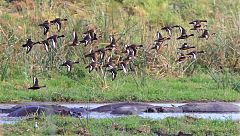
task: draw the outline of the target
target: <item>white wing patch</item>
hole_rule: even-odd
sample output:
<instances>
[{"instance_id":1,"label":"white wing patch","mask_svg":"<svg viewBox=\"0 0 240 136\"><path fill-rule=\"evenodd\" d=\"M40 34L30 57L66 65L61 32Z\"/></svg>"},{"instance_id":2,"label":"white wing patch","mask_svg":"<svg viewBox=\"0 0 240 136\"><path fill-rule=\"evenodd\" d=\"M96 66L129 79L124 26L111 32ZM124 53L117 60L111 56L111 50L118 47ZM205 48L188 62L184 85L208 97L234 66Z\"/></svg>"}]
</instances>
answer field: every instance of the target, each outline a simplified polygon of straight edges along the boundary
<instances>
[{"instance_id":1,"label":"white wing patch","mask_svg":"<svg viewBox=\"0 0 240 136\"><path fill-rule=\"evenodd\" d=\"M48 46L46 43L44 44L46 52L48 52L49 51Z\"/></svg>"},{"instance_id":2,"label":"white wing patch","mask_svg":"<svg viewBox=\"0 0 240 136\"><path fill-rule=\"evenodd\" d=\"M56 41L55 43L54 39L52 39L52 43L54 48L56 48Z\"/></svg>"},{"instance_id":3,"label":"white wing patch","mask_svg":"<svg viewBox=\"0 0 240 136\"><path fill-rule=\"evenodd\" d=\"M127 70L123 64L121 64L123 69L124 73L127 74Z\"/></svg>"},{"instance_id":4,"label":"white wing patch","mask_svg":"<svg viewBox=\"0 0 240 136\"><path fill-rule=\"evenodd\" d=\"M70 72L71 70L71 66L69 65L67 65L67 71Z\"/></svg>"},{"instance_id":5,"label":"white wing patch","mask_svg":"<svg viewBox=\"0 0 240 136\"><path fill-rule=\"evenodd\" d=\"M57 28L58 32L60 29L60 25L57 23L56 22Z\"/></svg>"}]
</instances>

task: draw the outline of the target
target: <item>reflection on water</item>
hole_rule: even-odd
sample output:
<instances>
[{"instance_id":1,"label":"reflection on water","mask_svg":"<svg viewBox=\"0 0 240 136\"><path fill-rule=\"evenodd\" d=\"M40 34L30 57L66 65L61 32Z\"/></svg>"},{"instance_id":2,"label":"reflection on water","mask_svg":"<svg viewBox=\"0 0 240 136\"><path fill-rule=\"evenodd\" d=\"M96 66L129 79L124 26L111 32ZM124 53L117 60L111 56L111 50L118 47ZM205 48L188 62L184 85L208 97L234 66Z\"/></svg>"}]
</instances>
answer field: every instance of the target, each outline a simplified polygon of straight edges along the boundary
<instances>
[{"instance_id":1,"label":"reflection on water","mask_svg":"<svg viewBox=\"0 0 240 136\"><path fill-rule=\"evenodd\" d=\"M0 124L12 124L19 120L21 119L17 117L7 117L8 114L0 114Z\"/></svg>"},{"instance_id":2,"label":"reflection on water","mask_svg":"<svg viewBox=\"0 0 240 136\"><path fill-rule=\"evenodd\" d=\"M196 118L210 119L225 120L240 120L240 113L144 113L140 115L141 117L155 119L163 119L169 117L181 117L188 116Z\"/></svg>"},{"instance_id":3,"label":"reflection on water","mask_svg":"<svg viewBox=\"0 0 240 136\"><path fill-rule=\"evenodd\" d=\"M188 116L196 118L210 119L231 120L240 120L240 113L142 113L137 116L139 116L144 118L155 119L163 119L169 117L181 117ZM93 112L89 113L83 114L83 118L93 118L98 119L109 118L124 117L127 115L120 115L122 116L114 115L113 115L109 113L104 113ZM84 104L59 104L70 108L74 108L83 107L92 109L100 106L108 104L109 103L101 104L95 104L88 103ZM7 114L0 114L0 124L10 124L14 123L20 119L20 118L11 117L7 117ZM184 104L185 103L168 104L152 103L148 103L157 106L171 107L172 106L180 106ZM1 109L3 105L6 109L6 105L1 104L0 107ZM236 104L240 106L240 104L238 103L233 103ZM9 106L12 107L12 106L13 105Z\"/></svg>"}]
</instances>

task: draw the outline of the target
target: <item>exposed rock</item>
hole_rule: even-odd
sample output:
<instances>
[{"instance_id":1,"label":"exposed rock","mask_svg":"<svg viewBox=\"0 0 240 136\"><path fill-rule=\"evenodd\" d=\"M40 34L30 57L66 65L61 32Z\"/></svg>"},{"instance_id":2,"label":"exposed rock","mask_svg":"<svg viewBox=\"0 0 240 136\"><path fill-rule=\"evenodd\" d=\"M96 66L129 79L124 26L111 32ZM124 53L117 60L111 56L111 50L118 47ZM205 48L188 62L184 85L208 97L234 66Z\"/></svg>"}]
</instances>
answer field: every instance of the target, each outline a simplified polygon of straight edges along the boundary
<instances>
[{"instance_id":1,"label":"exposed rock","mask_svg":"<svg viewBox=\"0 0 240 136\"><path fill-rule=\"evenodd\" d=\"M20 117L24 116L39 115L43 115L41 114L49 115L54 114L54 110L49 108L38 106L25 106L27 107L23 107L16 109L17 110L11 112L8 116L11 117Z\"/></svg>"},{"instance_id":2,"label":"exposed rock","mask_svg":"<svg viewBox=\"0 0 240 136\"><path fill-rule=\"evenodd\" d=\"M91 110L89 111L98 112L110 112L112 114L123 114L127 115L138 114L138 113L146 111L149 107L153 107L153 105L143 103L131 102L125 102L123 103L118 103L110 104L98 107Z\"/></svg>"},{"instance_id":3,"label":"exposed rock","mask_svg":"<svg viewBox=\"0 0 240 136\"><path fill-rule=\"evenodd\" d=\"M54 104L34 103L28 103L20 104L11 108L11 109L0 109L0 111L3 110L2 111L10 113L8 116L15 117L27 116L35 114L38 115L43 115L41 114L48 115L56 114L63 115L68 115L76 117L80 117L83 113L92 112L104 112L117 115L128 115L139 114L143 112L153 113L180 112L178 113L187 112L207 112L211 113L216 112L220 113L223 112L240 112L240 107L236 105L230 103L220 102L195 103L191 103L176 107L168 107L154 106L149 104L132 102L125 102L123 103L117 103L109 104L92 109L82 108L84 107L76 108L69 108L62 106Z\"/></svg>"},{"instance_id":4,"label":"exposed rock","mask_svg":"<svg viewBox=\"0 0 240 136\"><path fill-rule=\"evenodd\" d=\"M237 105L229 103L223 102L208 102L206 103L189 103L182 106L178 106L181 108L182 108L183 112L209 112L211 113L216 112L220 113L218 112L240 112L240 107Z\"/></svg>"}]
</instances>

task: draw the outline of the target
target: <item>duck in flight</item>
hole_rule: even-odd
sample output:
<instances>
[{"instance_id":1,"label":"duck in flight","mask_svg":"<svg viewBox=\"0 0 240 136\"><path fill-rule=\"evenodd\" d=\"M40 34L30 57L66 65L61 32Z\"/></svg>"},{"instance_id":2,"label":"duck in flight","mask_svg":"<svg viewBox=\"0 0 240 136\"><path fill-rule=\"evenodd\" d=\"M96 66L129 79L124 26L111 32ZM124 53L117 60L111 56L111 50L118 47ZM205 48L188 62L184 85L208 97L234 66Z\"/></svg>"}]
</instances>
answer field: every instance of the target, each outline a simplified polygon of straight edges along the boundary
<instances>
[{"instance_id":1,"label":"duck in flight","mask_svg":"<svg viewBox=\"0 0 240 136\"><path fill-rule=\"evenodd\" d=\"M68 60L66 61L62 64L59 66L66 66L67 68L67 72L71 72L74 64L80 63L78 62L80 61L75 61L75 62Z\"/></svg>"},{"instance_id":2,"label":"duck in flight","mask_svg":"<svg viewBox=\"0 0 240 136\"><path fill-rule=\"evenodd\" d=\"M42 27L43 27L44 32L44 36L45 35L49 32L50 24L48 20L47 20L42 23L38 25Z\"/></svg>"},{"instance_id":3,"label":"duck in flight","mask_svg":"<svg viewBox=\"0 0 240 136\"><path fill-rule=\"evenodd\" d=\"M128 72L128 65L130 60L128 56L127 58L126 58L119 62L120 66L126 75Z\"/></svg>"},{"instance_id":4,"label":"duck in flight","mask_svg":"<svg viewBox=\"0 0 240 136\"><path fill-rule=\"evenodd\" d=\"M201 28L202 26L202 24L200 23L205 22L207 23L207 20L194 20L188 23L194 26L192 27L194 28L189 29L192 30L197 30Z\"/></svg>"},{"instance_id":5,"label":"duck in flight","mask_svg":"<svg viewBox=\"0 0 240 136\"><path fill-rule=\"evenodd\" d=\"M110 44L105 47L106 48L112 49L116 47L116 40L112 34L109 38L109 40Z\"/></svg>"},{"instance_id":6,"label":"duck in flight","mask_svg":"<svg viewBox=\"0 0 240 136\"><path fill-rule=\"evenodd\" d=\"M163 37L161 33L158 31L157 32L157 40L154 41L157 42L162 42L166 40L170 40L172 38L168 37Z\"/></svg>"},{"instance_id":7,"label":"duck in flight","mask_svg":"<svg viewBox=\"0 0 240 136\"><path fill-rule=\"evenodd\" d=\"M187 55L194 59L197 59L197 55L202 53L206 53L203 51L192 51L192 52L185 54Z\"/></svg>"},{"instance_id":8,"label":"duck in flight","mask_svg":"<svg viewBox=\"0 0 240 136\"><path fill-rule=\"evenodd\" d=\"M179 35L181 36L176 39L178 40L183 39L187 39L189 37L194 36L194 34L187 34L186 30L181 26L179 25L175 25L177 26L173 26L173 28L176 27L178 27L181 35Z\"/></svg>"},{"instance_id":9,"label":"duck in flight","mask_svg":"<svg viewBox=\"0 0 240 136\"><path fill-rule=\"evenodd\" d=\"M90 53L85 55L85 58L91 58L91 61L94 62L96 61L96 52L95 51L91 51Z\"/></svg>"},{"instance_id":10,"label":"duck in flight","mask_svg":"<svg viewBox=\"0 0 240 136\"><path fill-rule=\"evenodd\" d=\"M57 46L57 39L62 37L66 37L64 35L60 35L54 34L56 35L51 36L48 38L47 39L47 40L51 40L52 42L53 48L56 48Z\"/></svg>"},{"instance_id":11,"label":"duck in flight","mask_svg":"<svg viewBox=\"0 0 240 136\"><path fill-rule=\"evenodd\" d=\"M73 34L73 40L72 43L68 46L78 46L79 45L78 36L76 32L74 30L72 36Z\"/></svg>"},{"instance_id":12,"label":"duck in flight","mask_svg":"<svg viewBox=\"0 0 240 136\"><path fill-rule=\"evenodd\" d=\"M105 57L106 51L105 53L105 48L101 48L95 51L95 52L99 54L100 58L100 62L103 62Z\"/></svg>"},{"instance_id":13,"label":"duck in flight","mask_svg":"<svg viewBox=\"0 0 240 136\"><path fill-rule=\"evenodd\" d=\"M46 38L46 40L40 41L40 44L43 44L46 51L47 52L49 52L49 42Z\"/></svg>"},{"instance_id":14,"label":"duck in flight","mask_svg":"<svg viewBox=\"0 0 240 136\"><path fill-rule=\"evenodd\" d=\"M33 86L32 86L27 89L35 90L45 87L46 87L46 85L42 86L39 86L39 82L37 78L35 77L33 77Z\"/></svg>"},{"instance_id":15,"label":"duck in flight","mask_svg":"<svg viewBox=\"0 0 240 136\"><path fill-rule=\"evenodd\" d=\"M62 27L62 23L63 21L67 21L67 19L55 18L57 19L55 19L49 22L52 24L56 25L57 27L58 32L60 32Z\"/></svg>"},{"instance_id":16,"label":"duck in flight","mask_svg":"<svg viewBox=\"0 0 240 136\"><path fill-rule=\"evenodd\" d=\"M90 43L92 38L90 33L86 34L83 39L83 40L80 41L80 43L82 43L86 46Z\"/></svg>"},{"instance_id":17,"label":"duck in flight","mask_svg":"<svg viewBox=\"0 0 240 136\"><path fill-rule=\"evenodd\" d=\"M203 32L202 33L198 38L203 38L207 40L208 40L211 35L215 35L215 33L209 34L209 31L206 29L202 29Z\"/></svg>"},{"instance_id":18,"label":"duck in flight","mask_svg":"<svg viewBox=\"0 0 240 136\"><path fill-rule=\"evenodd\" d=\"M97 67L99 63L95 61L92 62L84 68L88 68L89 69L89 73L91 73L95 68L97 71Z\"/></svg>"},{"instance_id":19,"label":"duck in flight","mask_svg":"<svg viewBox=\"0 0 240 136\"><path fill-rule=\"evenodd\" d=\"M22 45L22 47L26 47L27 49L26 53L28 54L32 49L35 44L40 44L40 42L33 42L30 37L29 39L27 39L26 43Z\"/></svg>"},{"instance_id":20,"label":"duck in flight","mask_svg":"<svg viewBox=\"0 0 240 136\"><path fill-rule=\"evenodd\" d=\"M181 63L185 62L188 58L189 57L185 56L182 52L181 54L177 60L176 61L176 62Z\"/></svg>"},{"instance_id":21,"label":"duck in flight","mask_svg":"<svg viewBox=\"0 0 240 136\"><path fill-rule=\"evenodd\" d=\"M163 42L154 42L153 47L150 49L153 50L153 49L156 50L157 53L162 47L169 45L167 44L163 45Z\"/></svg>"},{"instance_id":22,"label":"duck in flight","mask_svg":"<svg viewBox=\"0 0 240 136\"><path fill-rule=\"evenodd\" d=\"M160 29L163 30L167 31L169 37L172 37L172 27L168 26L166 26Z\"/></svg>"},{"instance_id":23,"label":"duck in flight","mask_svg":"<svg viewBox=\"0 0 240 136\"><path fill-rule=\"evenodd\" d=\"M116 68L112 68L107 71L111 72L112 76L112 81L115 80L116 76L117 76L117 72Z\"/></svg>"},{"instance_id":24,"label":"duck in flight","mask_svg":"<svg viewBox=\"0 0 240 136\"><path fill-rule=\"evenodd\" d=\"M177 49L182 50L187 50L193 48L195 48L195 46L190 46L186 44L188 43L183 43L180 48Z\"/></svg>"}]
</instances>

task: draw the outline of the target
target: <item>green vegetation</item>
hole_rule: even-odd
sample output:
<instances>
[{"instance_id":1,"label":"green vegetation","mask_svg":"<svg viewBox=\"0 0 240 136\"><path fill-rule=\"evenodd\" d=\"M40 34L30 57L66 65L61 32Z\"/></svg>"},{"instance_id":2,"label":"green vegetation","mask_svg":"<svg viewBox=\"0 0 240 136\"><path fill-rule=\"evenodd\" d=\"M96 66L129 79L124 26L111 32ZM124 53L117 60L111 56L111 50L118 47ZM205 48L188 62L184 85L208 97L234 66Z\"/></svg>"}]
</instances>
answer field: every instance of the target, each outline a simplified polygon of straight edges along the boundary
<instances>
[{"instance_id":1,"label":"green vegetation","mask_svg":"<svg viewBox=\"0 0 240 136\"><path fill-rule=\"evenodd\" d=\"M239 122L228 120L224 121L214 120L210 120L198 119L190 117L178 118L167 118L159 121L155 120L144 119L139 117L116 118L110 119L102 119L98 120L94 119L79 119L68 117L54 116L49 117L42 117L39 119L23 120L15 124L11 125L4 125L3 127L4 131L2 133L7 136L8 135L21 135L25 134L30 135L78 135L76 134L84 135L96 135L100 136L107 135L115 135L113 136L122 135L130 136L133 135L156 135L157 132L165 134L176 134L180 131L186 133L190 133L194 135L227 135L236 136L240 134L239 127ZM38 122L38 128L34 129L35 122Z\"/></svg>"},{"instance_id":2,"label":"green vegetation","mask_svg":"<svg viewBox=\"0 0 240 136\"><path fill-rule=\"evenodd\" d=\"M230 88L218 88L216 83L207 75L203 74L198 74L190 77L175 79L177 78L158 79L154 79L151 77L132 77L136 75L127 75L129 76L120 75L114 82L110 81L110 76L108 81L109 85L108 88L102 88L98 78L94 76L97 73L92 73L92 77L87 77L77 80L71 79L71 77L65 76L55 76L51 78L43 80L42 81L40 77L40 84L47 85L47 87L37 91L30 91L26 89L31 83L31 79L26 80L22 80L22 78L6 82L1 82L0 101L3 102L10 102L33 101L52 101L75 102L98 102L121 101L140 101L153 102L174 101L178 102L189 101L211 101L215 100L228 101L239 101L240 95L238 92Z\"/></svg>"},{"instance_id":3,"label":"green vegetation","mask_svg":"<svg viewBox=\"0 0 240 136\"><path fill-rule=\"evenodd\" d=\"M195 0L157 0L153 1L137 0L89 0L85 0L77 2L72 0L66 0L62 1L58 0L24 0L16 2L12 2L7 1L0 1L0 64L0 102L39 101L94 102L115 101L153 101L157 102L162 101L209 101L213 100L228 101L239 101L239 93L240 89L238 72L240 67L239 62L239 22L239 1L233 0L226 1L216 0L199 0L197 4ZM108 40L109 35L114 34L119 41L119 47L124 46L120 43L135 43L144 45L144 50L139 50L139 55L136 61L136 71L125 75L121 72L119 72L115 81L111 81L110 73L106 73L106 78L103 77L101 72L94 71L90 75L85 67L88 61L83 57L91 48L82 46L74 48L67 46L71 39L72 29L76 30L79 35L86 29L86 24L90 24L90 26L97 28L97 33L102 36L99 47L103 47ZM175 40L176 34L167 47L158 53L148 50L151 48L155 33L163 26L179 24L189 30L188 22L195 19L207 19L209 31L217 33L216 35L208 40L200 40L195 37L187 40L188 43L197 46L197 50L204 50L207 52L195 61L189 61L182 64L176 63L177 53L177 48L182 42ZM57 17L68 18L68 22L63 24L63 28L60 33L66 36L58 45L58 50L46 53L42 46L38 46L34 47L31 53L27 54L21 46L29 36L35 41L46 39L41 28L37 25L45 20L51 20ZM74 60L80 60L80 65L75 65L74 69L72 73L67 73L65 68L58 66L67 59ZM32 76L38 76L40 84L48 86L38 91L30 91L26 89L32 84L31 79ZM50 31L49 36L56 33L54 25ZM174 33L178 33L177 29Z\"/></svg>"},{"instance_id":4,"label":"green vegetation","mask_svg":"<svg viewBox=\"0 0 240 136\"><path fill-rule=\"evenodd\" d=\"M0 0L0 99L0 103L10 103L28 101L47 101L80 102L136 101L155 102L169 101L173 102L196 101L240 101L240 77L239 73L240 69L240 48L239 43L240 31L239 27L240 17L240 0L234 0L118 0ZM78 119L69 117L51 116L34 119L23 120L15 124L0 126L0 135L75 135L154 135L158 132L170 134L176 134L180 131L197 135L240 135L239 122L228 120L224 121L196 119L188 117L180 118L168 118L158 121L135 117L108 119ZM139 50L137 58L134 62L135 70L125 75L119 70L116 80L111 81L111 74L100 70L89 73L85 68L89 61L84 56L93 46L68 47L68 43L72 41L72 31L75 30L81 39L81 34L89 28L96 28L97 35L101 36L98 47L106 47L110 35L114 35L121 51L124 44L141 44L145 47ZM174 29L173 36L168 45L157 53L151 49L157 31L167 25L182 25L189 33L190 26L188 22L196 19L208 19L208 29L210 33L217 33L206 40L196 38L201 33L193 32L195 36L183 41L176 40L179 31ZM66 36L58 42L57 50L51 50L48 54L41 45L35 46L29 54L21 47L30 36L33 41L41 41L54 34L62 34ZM196 46L197 50L205 50L205 54L198 56L196 60L189 60L180 64L175 62L178 56L178 47L184 42ZM58 17L69 19L64 24L60 33L56 32L56 27L52 26L48 35L44 37L43 30L37 25L46 20L52 20ZM66 60L80 61L80 64L76 64L71 73L67 73L65 68L59 66ZM35 91L26 89L32 85L32 79L34 75L38 77L40 84L48 87ZM35 122L39 123L38 128L34 129ZM165 37L167 32L161 31ZM113 57L119 57L116 53Z\"/></svg>"}]
</instances>

